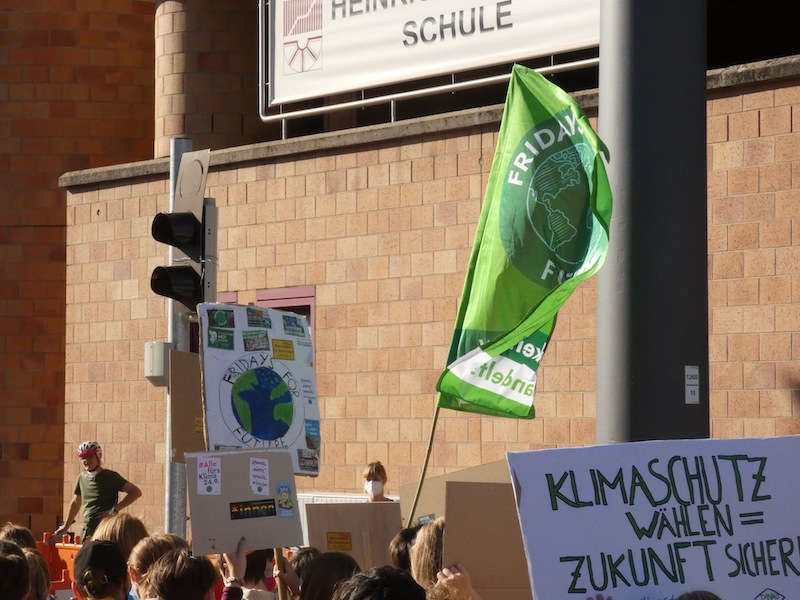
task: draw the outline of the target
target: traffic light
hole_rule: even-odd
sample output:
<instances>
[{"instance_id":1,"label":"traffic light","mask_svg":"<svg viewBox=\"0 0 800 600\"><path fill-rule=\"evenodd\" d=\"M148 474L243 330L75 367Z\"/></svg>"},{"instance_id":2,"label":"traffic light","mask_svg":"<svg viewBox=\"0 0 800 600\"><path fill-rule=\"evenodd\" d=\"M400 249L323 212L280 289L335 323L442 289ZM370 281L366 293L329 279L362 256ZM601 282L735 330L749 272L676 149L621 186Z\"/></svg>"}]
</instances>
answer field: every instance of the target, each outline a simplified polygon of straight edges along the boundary
<instances>
[{"instance_id":1,"label":"traffic light","mask_svg":"<svg viewBox=\"0 0 800 600\"><path fill-rule=\"evenodd\" d=\"M153 238L174 248L170 255L170 265L156 267L151 276L151 289L157 294L178 301L194 313L198 304L206 300L214 300L216 272L214 261L216 250L216 210L213 199L204 199L205 184L208 166L209 150L183 153L174 193L173 212L156 214L153 220L151 231Z\"/></svg>"}]
</instances>

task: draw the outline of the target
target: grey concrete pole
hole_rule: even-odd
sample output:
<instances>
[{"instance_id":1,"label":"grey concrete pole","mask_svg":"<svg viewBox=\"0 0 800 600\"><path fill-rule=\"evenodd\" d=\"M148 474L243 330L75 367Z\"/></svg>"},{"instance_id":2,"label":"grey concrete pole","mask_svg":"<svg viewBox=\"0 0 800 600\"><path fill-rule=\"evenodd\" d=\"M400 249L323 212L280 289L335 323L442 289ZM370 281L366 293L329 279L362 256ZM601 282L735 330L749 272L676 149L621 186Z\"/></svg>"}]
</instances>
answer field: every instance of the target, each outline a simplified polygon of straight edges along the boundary
<instances>
[{"instance_id":1,"label":"grey concrete pole","mask_svg":"<svg viewBox=\"0 0 800 600\"><path fill-rule=\"evenodd\" d=\"M601 0L599 132L612 154L609 172L614 198L609 255L598 283L597 370L597 443L708 436L708 369L705 77L706 65L706 3L702 0Z\"/></svg>"},{"instance_id":2,"label":"grey concrete pole","mask_svg":"<svg viewBox=\"0 0 800 600\"><path fill-rule=\"evenodd\" d=\"M182 537L186 537L186 481L184 464L173 462L173 452L171 430L171 380L167 392L167 402L165 424L165 531ZM188 351L188 331L185 316L186 310L180 303L167 298L168 342L173 350ZM182 154L192 150L192 139L185 137L171 138L170 149L170 186L169 211L174 212L175 191ZM170 245L169 250L169 264L173 266L177 249Z\"/></svg>"}]
</instances>

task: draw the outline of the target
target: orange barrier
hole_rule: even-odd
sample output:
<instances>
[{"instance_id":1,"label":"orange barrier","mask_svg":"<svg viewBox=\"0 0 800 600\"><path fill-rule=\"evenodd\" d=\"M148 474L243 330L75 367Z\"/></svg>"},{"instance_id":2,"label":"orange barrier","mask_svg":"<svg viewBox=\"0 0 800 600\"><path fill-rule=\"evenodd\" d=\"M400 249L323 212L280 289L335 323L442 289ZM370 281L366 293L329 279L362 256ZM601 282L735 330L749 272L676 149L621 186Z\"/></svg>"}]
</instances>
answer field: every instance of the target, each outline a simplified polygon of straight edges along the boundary
<instances>
[{"instance_id":1,"label":"orange barrier","mask_svg":"<svg viewBox=\"0 0 800 600\"><path fill-rule=\"evenodd\" d=\"M51 593L58 598L71 597L71 584L74 578L73 565L74 559L81 547L79 535L75 537L75 543L70 543L70 536L66 535L62 536L62 542L51 543L52 535L46 532L43 542L37 542L37 548L47 562L51 576Z\"/></svg>"}]
</instances>

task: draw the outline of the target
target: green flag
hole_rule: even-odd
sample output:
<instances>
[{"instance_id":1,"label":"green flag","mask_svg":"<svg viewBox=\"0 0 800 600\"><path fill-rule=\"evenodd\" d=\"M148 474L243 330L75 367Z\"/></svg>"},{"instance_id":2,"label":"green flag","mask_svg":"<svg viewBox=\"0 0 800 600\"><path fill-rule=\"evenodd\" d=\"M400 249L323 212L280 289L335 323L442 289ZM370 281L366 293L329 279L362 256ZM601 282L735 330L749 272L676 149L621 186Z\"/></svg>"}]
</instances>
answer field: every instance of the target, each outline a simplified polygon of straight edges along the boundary
<instances>
[{"instance_id":1,"label":"green flag","mask_svg":"<svg viewBox=\"0 0 800 600\"><path fill-rule=\"evenodd\" d=\"M515 64L511 76L498 141L456 321L447 367L438 380L439 406L498 416L533 418L536 373L553 330L558 311L581 281L591 276L601 267L607 252L612 200L601 152L608 160L608 152L576 102L565 92L532 70Z\"/></svg>"}]
</instances>

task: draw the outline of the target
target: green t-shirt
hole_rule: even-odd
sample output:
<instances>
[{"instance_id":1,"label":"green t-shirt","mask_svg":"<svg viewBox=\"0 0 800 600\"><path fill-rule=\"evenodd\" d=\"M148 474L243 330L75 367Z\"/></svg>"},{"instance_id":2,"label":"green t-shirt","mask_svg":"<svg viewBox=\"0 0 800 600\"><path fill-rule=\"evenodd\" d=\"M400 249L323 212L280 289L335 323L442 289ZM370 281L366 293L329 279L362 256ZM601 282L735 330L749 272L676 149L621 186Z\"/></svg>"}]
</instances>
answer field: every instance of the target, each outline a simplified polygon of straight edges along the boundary
<instances>
[{"instance_id":1,"label":"green t-shirt","mask_svg":"<svg viewBox=\"0 0 800 600\"><path fill-rule=\"evenodd\" d=\"M92 534L102 518L102 514L114 507L117 503L119 493L128 482L114 470L102 469L96 476L92 477L83 472L77 478L74 494L80 496L82 501L84 526L83 533L84 538Z\"/></svg>"}]
</instances>

